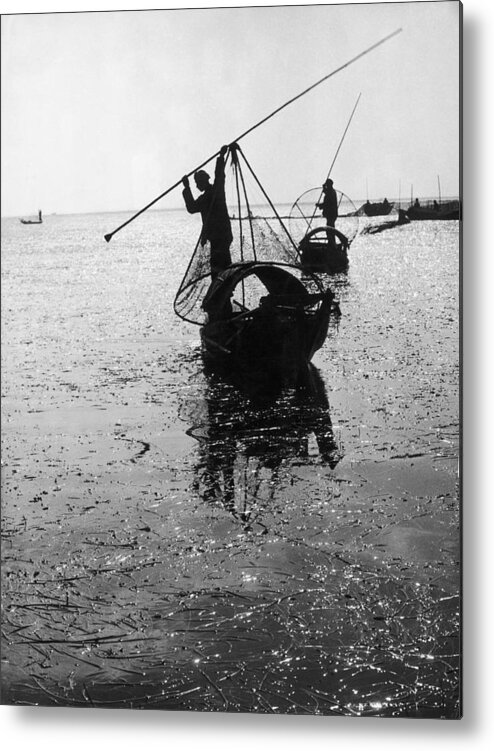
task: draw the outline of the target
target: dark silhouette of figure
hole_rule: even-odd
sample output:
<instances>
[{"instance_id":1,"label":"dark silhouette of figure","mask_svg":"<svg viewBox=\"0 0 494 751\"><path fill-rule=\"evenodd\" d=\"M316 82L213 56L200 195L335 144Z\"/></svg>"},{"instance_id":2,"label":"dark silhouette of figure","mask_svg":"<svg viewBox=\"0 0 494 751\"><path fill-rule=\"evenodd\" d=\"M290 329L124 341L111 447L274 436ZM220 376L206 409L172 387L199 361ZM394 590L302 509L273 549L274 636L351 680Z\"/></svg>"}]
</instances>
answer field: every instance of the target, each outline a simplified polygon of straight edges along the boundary
<instances>
[{"instance_id":1,"label":"dark silhouette of figure","mask_svg":"<svg viewBox=\"0 0 494 751\"><path fill-rule=\"evenodd\" d=\"M225 157L228 147L223 146L216 162L214 183L210 184L210 175L203 170L198 170L194 175L196 185L201 194L195 200L190 188L188 176L184 176L182 180L184 186L183 195L187 211L192 214L200 212L203 223L200 242L204 246L208 240L210 244L210 254L211 274L213 281L220 272L227 268L231 263L230 246L233 239L230 220L226 203L224 186L225 180Z\"/></svg>"},{"instance_id":2,"label":"dark silhouette of figure","mask_svg":"<svg viewBox=\"0 0 494 751\"><path fill-rule=\"evenodd\" d=\"M328 178L322 187L323 192L324 194L322 202L317 204L317 208L322 209L322 215L326 220L326 224L331 227L334 227L338 214L338 205L337 194L333 187L333 181Z\"/></svg>"},{"instance_id":3,"label":"dark silhouette of figure","mask_svg":"<svg viewBox=\"0 0 494 751\"><path fill-rule=\"evenodd\" d=\"M414 207L416 208L420 208L420 203L418 198L416 198L414 203Z\"/></svg>"},{"instance_id":4,"label":"dark silhouette of figure","mask_svg":"<svg viewBox=\"0 0 494 751\"><path fill-rule=\"evenodd\" d=\"M229 377L206 371L208 386L204 395L204 411L193 411L193 424L186 432L199 442L199 459L195 471L194 488L203 500L211 504L222 504L225 509L242 523L245 531L251 531L257 525L265 529L263 517L271 505L279 507L280 499L276 497L282 486L281 468L292 460L305 465L316 460L314 449L310 449L309 439L314 435L320 463L334 470L344 454L335 437L325 385L317 369L310 365L303 380L289 395L283 391L263 392L259 400L241 388L234 387Z\"/></svg>"},{"instance_id":5,"label":"dark silhouette of figure","mask_svg":"<svg viewBox=\"0 0 494 751\"><path fill-rule=\"evenodd\" d=\"M383 206L386 210L389 206L389 203L387 198L385 197L383 202Z\"/></svg>"}]
</instances>

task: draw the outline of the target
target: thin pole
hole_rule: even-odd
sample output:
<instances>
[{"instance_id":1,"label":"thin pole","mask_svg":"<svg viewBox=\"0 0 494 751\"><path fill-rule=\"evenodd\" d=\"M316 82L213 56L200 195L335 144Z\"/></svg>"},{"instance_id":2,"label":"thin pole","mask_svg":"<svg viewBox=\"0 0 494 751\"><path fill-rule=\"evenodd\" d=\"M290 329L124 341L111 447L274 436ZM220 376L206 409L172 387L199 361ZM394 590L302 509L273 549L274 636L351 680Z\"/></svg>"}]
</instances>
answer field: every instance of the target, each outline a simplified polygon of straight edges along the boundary
<instances>
[{"instance_id":1,"label":"thin pole","mask_svg":"<svg viewBox=\"0 0 494 751\"><path fill-rule=\"evenodd\" d=\"M441 203L441 190L439 174L437 177L438 185L439 203Z\"/></svg>"},{"instance_id":2,"label":"thin pole","mask_svg":"<svg viewBox=\"0 0 494 751\"><path fill-rule=\"evenodd\" d=\"M346 135L360 99L362 93L359 93L358 97L355 104L345 129L328 172L326 180L329 179L332 170ZM323 191L321 190L317 201L311 218L308 224L309 230L310 230L312 223L314 219L317 208L321 200Z\"/></svg>"},{"instance_id":3,"label":"thin pole","mask_svg":"<svg viewBox=\"0 0 494 751\"><path fill-rule=\"evenodd\" d=\"M319 85L358 60L384 43L401 32L401 27L374 44L325 76L285 103L254 125L249 128L231 142L237 142L278 113L290 104L294 102ZM126 226L162 198L181 184L182 178L175 183L118 227L112 232L105 235L105 239L108 243L114 234ZM218 151L192 170L187 173L188 178L195 172L200 169L217 156L221 152Z\"/></svg>"},{"instance_id":4,"label":"thin pole","mask_svg":"<svg viewBox=\"0 0 494 751\"><path fill-rule=\"evenodd\" d=\"M351 114L344 132L340 141L339 145L332 162L328 172L327 178L329 178L334 165L349 127L352 120L358 104L361 96L360 92Z\"/></svg>"}]
</instances>

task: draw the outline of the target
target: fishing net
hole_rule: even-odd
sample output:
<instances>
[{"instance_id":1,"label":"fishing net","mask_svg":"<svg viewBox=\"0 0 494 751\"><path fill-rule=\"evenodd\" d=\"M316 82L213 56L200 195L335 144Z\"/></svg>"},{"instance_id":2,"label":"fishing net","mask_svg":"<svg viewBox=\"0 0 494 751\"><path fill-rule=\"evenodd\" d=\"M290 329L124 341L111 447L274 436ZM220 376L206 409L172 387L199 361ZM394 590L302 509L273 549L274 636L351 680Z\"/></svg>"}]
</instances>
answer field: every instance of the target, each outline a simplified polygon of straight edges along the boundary
<instances>
[{"instance_id":1,"label":"fishing net","mask_svg":"<svg viewBox=\"0 0 494 751\"><path fill-rule=\"evenodd\" d=\"M298 269L300 265L300 255L287 226L270 200L241 151L238 147L227 156L225 168L225 197L231 224L233 239L230 250L232 264L249 262L280 263ZM200 236L175 299L174 305L175 313L185 320L201 325L207 321L207 315L202 306L206 294L211 284L211 246L209 240L203 244ZM241 306L249 307L249 297L255 296L256 279L242 280ZM252 289L249 293L249 284Z\"/></svg>"},{"instance_id":2,"label":"fishing net","mask_svg":"<svg viewBox=\"0 0 494 751\"><path fill-rule=\"evenodd\" d=\"M326 221L317 205L321 202L323 195L321 187L310 189L302 194L294 203L291 209L288 224L290 233L297 245L307 233L320 226L324 228ZM350 245L357 235L359 227L359 221L357 209L349 197L340 191L336 190L338 202L338 217L334 227L345 235Z\"/></svg>"}]
</instances>

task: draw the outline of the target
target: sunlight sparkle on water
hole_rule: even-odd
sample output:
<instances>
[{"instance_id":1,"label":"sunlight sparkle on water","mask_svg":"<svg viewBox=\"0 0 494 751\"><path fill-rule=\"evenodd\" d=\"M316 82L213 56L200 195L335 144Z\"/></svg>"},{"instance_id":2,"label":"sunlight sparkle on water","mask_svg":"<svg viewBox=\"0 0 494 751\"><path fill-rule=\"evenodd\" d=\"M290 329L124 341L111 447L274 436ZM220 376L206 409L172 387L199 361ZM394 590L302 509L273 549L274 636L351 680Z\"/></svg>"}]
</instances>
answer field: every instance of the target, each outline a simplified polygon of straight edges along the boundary
<instances>
[{"instance_id":1,"label":"sunlight sparkle on water","mask_svg":"<svg viewBox=\"0 0 494 751\"><path fill-rule=\"evenodd\" d=\"M248 573L244 571L242 573L242 578L244 582L253 582L257 581L257 576Z\"/></svg>"},{"instance_id":2,"label":"sunlight sparkle on water","mask_svg":"<svg viewBox=\"0 0 494 751\"><path fill-rule=\"evenodd\" d=\"M458 605L457 403L458 377L457 324L458 230L421 222L390 233L388 243L364 235L353 248L349 273L336 282L345 307L339 336L330 336L317 354L315 394L289 392L267 408L250 405L231 385L203 369L199 339L174 314L172 301L182 275L189 240L197 240L186 214L156 212L135 223L135 237L114 257L101 262L99 217L52 217L45 227L59 239L31 241L17 219L7 226L7 247L2 246L3 274L7 282L6 405L13 424L4 461L9 543L6 594L9 613L6 647L13 674L9 699L47 702L50 695L35 681L61 687L59 702L170 709L390 716L458 717ZM317 460L317 435L329 438L333 424L341 457L334 467L332 439ZM68 649L45 661L43 644L66 636ZM37 330L36 346L18 341L38 318L50 324ZM163 267L162 240L168 241L166 282L155 273ZM45 507L40 494L45 480L54 498ZM56 373L54 363L65 363L69 352L71 373ZM80 626L88 635L74 644L69 633ZM159 327L164 337L144 338L139 334ZM49 292L55 284L64 290L64 304ZM40 462L37 495L33 497L33 470ZM116 666L140 676L123 682ZM80 253L80 235L96 239ZM33 621L25 613L42 596ZM116 623L125 625L125 635L112 634ZM139 280L129 296L128 275Z\"/></svg>"}]
</instances>

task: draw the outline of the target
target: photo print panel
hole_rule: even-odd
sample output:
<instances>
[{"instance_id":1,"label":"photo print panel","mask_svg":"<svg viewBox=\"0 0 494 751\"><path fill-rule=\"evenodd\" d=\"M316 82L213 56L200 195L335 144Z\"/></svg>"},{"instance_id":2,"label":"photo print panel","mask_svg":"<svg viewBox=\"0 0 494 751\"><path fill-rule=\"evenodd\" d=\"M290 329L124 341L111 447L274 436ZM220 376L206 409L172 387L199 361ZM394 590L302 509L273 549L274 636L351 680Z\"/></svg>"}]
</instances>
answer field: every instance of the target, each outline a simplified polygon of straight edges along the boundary
<instances>
[{"instance_id":1,"label":"photo print panel","mask_svg":"<svg viewBox=\"0 0 494 751\"><path fill-rule=\"evenodd\" d=\"M462 5L448 1L2 15L2 438L2 703L6 705L425 719L461 717L460 588L460 273L461 199L460 106Z\"/></svg>"}]
</instances>

